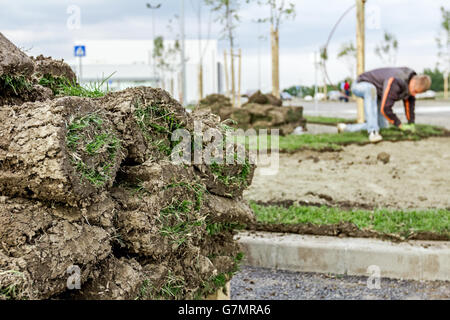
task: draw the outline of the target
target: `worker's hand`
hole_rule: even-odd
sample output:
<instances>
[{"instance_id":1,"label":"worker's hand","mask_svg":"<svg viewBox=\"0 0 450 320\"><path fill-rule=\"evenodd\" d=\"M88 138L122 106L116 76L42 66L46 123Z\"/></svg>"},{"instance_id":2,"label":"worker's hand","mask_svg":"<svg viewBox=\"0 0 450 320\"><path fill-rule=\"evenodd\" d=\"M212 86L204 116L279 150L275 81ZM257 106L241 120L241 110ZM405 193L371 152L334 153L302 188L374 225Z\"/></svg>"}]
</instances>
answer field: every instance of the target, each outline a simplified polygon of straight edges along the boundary
<instances>
[{"instance_id":1,"label":"worker's hand","mask_svg":"<svg viewBox=\"0 0 450 320\"><path fill-rule=\"evenodd\" d=\"M401 130L403 131L410 132L414 132L412 133L416 132L416 128L415 124L402 124L400 127Z\"/></svg>"}]
</instances>

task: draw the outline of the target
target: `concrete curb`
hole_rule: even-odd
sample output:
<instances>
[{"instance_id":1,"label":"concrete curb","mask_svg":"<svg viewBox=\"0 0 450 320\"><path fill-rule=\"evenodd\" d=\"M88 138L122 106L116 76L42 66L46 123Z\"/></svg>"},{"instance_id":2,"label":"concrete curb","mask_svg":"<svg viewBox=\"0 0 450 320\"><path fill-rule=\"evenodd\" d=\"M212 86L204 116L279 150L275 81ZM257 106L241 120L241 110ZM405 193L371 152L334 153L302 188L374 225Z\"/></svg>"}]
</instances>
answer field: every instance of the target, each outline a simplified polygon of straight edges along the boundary
<instances>
[{"instance_id":1,"label":"concrete curb","mask_svg":"<svg viewBox=\"0 0 450 320\"><path fill-rule=\"evenodd\" d=\"M437 280L450 281L450 242L413 241L398 243L374 239L346 238L278 234L262 232L241 232L236 237L241 245L246 257L244 264L257 267L272 268L291 271L340 274L366 276L374 275L374 270L379 270L382 278L434 281Z\"/></svg>"}]
</instances>

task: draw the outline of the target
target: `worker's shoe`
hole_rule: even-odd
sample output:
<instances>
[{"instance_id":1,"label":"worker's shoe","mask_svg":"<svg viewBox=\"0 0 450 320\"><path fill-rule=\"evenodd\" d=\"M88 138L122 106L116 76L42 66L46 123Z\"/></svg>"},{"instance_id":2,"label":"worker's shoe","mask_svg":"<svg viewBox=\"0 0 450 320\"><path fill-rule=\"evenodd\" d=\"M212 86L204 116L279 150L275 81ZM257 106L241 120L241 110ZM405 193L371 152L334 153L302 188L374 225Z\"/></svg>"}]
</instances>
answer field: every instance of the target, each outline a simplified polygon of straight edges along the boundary
<instances>
[{"instance_id":1,"label":"worker's shoe","mask_svg":"<svg viewBox=\"0 0 450 320\"><path fill-rule=\"evenodd\" d=\"M347 127L347 125L343 123L339 123L337 126L338 133L341 133L345 132L345 131Z\"/></svg>"},{"instance_id":2,"label":"worker's shoe","mask_svg":"<svg viewBox=\"0 0 450 320\"><path fill-rule=\"evenodd\" d=\"M369 134L369 141L372 143L377 143L383 140L383 137L378 133L380 132L374 131Z\"/></svg>"}]
</instances>

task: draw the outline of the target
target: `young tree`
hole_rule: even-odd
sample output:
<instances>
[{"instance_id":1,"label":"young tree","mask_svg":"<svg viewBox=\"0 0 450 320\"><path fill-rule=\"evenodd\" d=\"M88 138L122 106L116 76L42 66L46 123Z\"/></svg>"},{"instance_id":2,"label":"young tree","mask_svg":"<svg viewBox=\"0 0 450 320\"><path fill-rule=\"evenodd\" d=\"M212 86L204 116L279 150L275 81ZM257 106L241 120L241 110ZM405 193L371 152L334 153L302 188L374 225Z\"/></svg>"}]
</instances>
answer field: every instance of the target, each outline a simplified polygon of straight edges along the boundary
<instances>
[{"instance_id":1,"label":"young tree","mask_svg":"<svg viewBox=\"0 0 450 320\"><path fill-rule=\"evenodd\" d=\"M337 56L339 60L340 59L343 59L347 65L348 69L350 73L350 78L354 80L356 75L355 71L357 56L357 51L355 46L353 42L349 42L341 45L341 48Z\"/></svg>"},{"instance_id":2,"label":"young tree","mask_svg":"<svg viewBox=\"0 0 450 320\"><path fill-rule=\"evenodd\" d=\"M439 52L438 53L438 67L442 68L443 73L444 77L444 95L447 100L448 96L449 79L450 67L450 11L445 9L444 7L441 7L442 20L441 24L442 30L442 34L443 34L442 38L438 37L437 42Z\"/></svg>"},{"instance_id":3,"label":"young tree","mask_svg":"<svg viewBox=\"0 0 450 320\"><path fill-rule=\"evenodd\" d=\"M198 1L195 7L193 1L191 1L191 5L197 14L198 26L198 38L199 42L198 47L199 62L198 69L198 100L203 99L203 62L205 54L209 45L210 36L211 30L211 13L210 13L207 25L206 36L206 43L207 44L203 45L203 22L202 7L203 1Z\"/></svg>"},{"instance_id":4,"label":"young tree","mask_svg":"<svg viewBox=\"0 0 450 320\"><path fill-rule=\"evenodd\" d=\"M272 94L280 98L280 83L279 60L279 32L281 23L286 20L291 18L294 19L296 15L295 4L291 3L288 3L284 0L257 0L259 5L264 5L270 7L270 13L269 17L263 19L259 19L258 22L264 23L269 22L271 27L271 44L272 66ZM251 1L247 0L247 3Z\"/></svg>"},{"instance_id":5,"label":"young tree","mask_svg":"<svg viewBox=\"0 0 450 320\"><path fill-rule=\"evenodd\" d=\"M398 52L398 41L395 35L385 31L383 36L383 40L377 45L375 49L375 53L385 65L395 66Z\"/></svg>"},{"instance_id":6,"label":"young tree","mask_svg":"<svg viewBox=\"0 0 450 320\"><path fill-rule=\"evenodd\" d=\"M165 53L168 63L167 70L169 71L170 79L170 91L172 95L174 95L175 79L178 79L178 83L181 81L181 71L182 65L180 57L181 49L181 37L178 32L180 20L178 15L174 15L173 18L170 18L166 27L168 31L172 36L175 42L174 42L173 46L169 47ZM182 94L181 83L178 84L179 89L178 92L180 96L180 101L182 101Z\"/></svg>"},{"instance_id":7,"label":"young tree","mask_svg":"<svg viewBox=\"0 0 450 320\"><path fill-rule=\"evenodd\" d=\"M240 20L238 13L239 9L239 0L205 0L206 4L211 6L213 11L217 13L217 17L216 21L220 22L223 26L221 38L229 41L230 54L231 60L231 81L232 101L234 107L236 98L235 71L234 64L235 32L234 34L237 24Z\"/></svg>"},{"instance_id":8,"label":"young tree","mask_svg":"<svg viewBox=\"0 0 450 320\"><path fill-rule=\"evenodd\" d=\"M156 62L156 66L159 72L158 73L160 77L161 82L161 86L164 90L165 86L165 76L167 71L171 76L177 69L177 58L179 54L180 50L180 44L178 40L175 40L174 45L166 47L164 39L162 36L159 36L154 39L154 44L153 57Z\"/></svg>"}]
</instances>

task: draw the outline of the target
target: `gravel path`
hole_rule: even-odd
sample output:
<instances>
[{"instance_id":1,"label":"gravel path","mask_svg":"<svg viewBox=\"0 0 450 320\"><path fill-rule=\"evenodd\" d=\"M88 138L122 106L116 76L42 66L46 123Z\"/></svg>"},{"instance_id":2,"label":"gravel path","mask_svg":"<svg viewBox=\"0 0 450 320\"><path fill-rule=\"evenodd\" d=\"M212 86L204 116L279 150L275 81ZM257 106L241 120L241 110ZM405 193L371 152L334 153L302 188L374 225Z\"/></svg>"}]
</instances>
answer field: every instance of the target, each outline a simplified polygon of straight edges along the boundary
<instances>
[{"instance_id":1,"label":"gravel path","mask_svg":"<svg viewBox=\"0 0 450 320\"><path fill-rule=\"evenodd\" d=\"M342 276L307 273L299 273L250 267L242 267L242 271L231 280L231 300L238 300L361 300L433 300L438 299L450 300L450 282L424 282L381 279L380 285L382 289L369 289L367 285L367 277Z\"/></svg>"}]
</instances>

